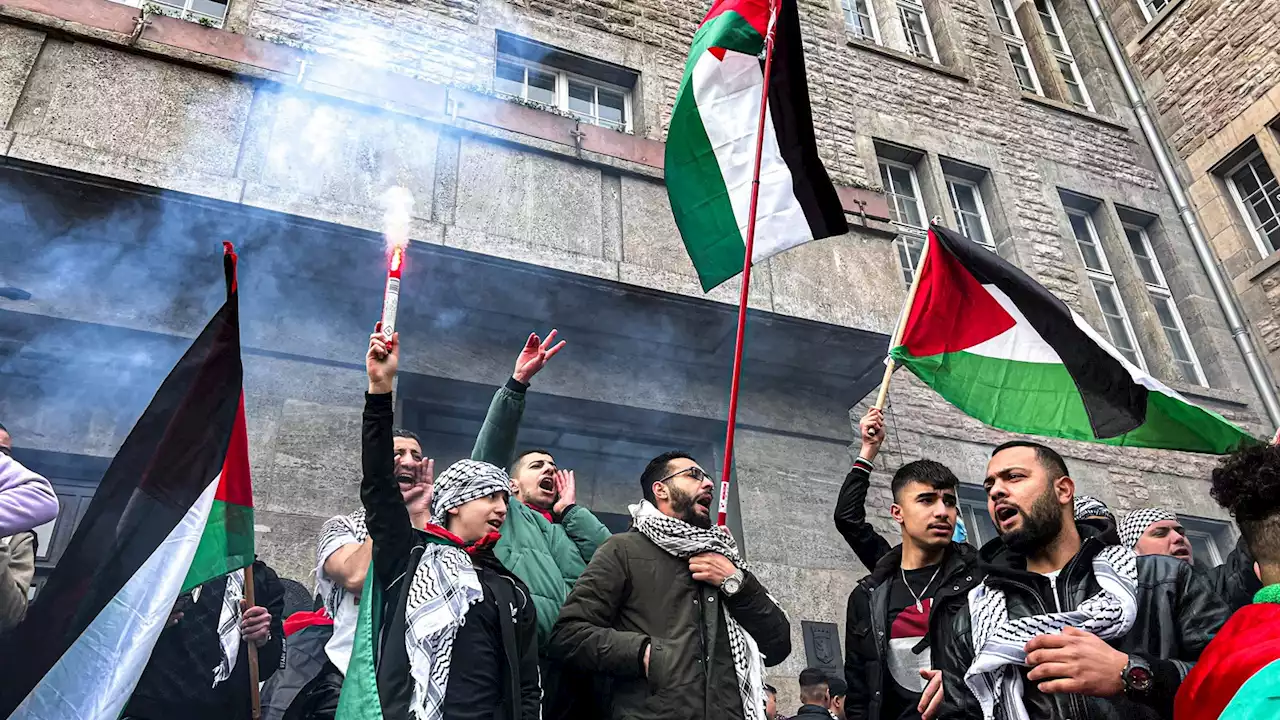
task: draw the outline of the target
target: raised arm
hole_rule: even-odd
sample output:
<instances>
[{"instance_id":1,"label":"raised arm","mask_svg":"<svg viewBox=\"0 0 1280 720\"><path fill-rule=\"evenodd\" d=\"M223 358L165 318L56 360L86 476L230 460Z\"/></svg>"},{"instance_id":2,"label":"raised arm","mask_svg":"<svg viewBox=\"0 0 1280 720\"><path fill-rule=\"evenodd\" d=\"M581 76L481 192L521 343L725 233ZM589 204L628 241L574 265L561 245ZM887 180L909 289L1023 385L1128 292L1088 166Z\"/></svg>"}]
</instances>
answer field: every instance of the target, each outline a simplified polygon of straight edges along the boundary
<instances>
[{"instance_id":1,"label":"raised arm","mask_svg":"<svg viewBox=\"0 0 1280 720\"><path fill-rule=\"evenodd\" d=\"M893 546L878 534L866 519L865 502L870 486L870 474L873 468L872 463L885 437L885 433L882 410L872 407L860 422L862 444L860 452L845 480L839 493L834 513L834 521L837 529L868 571L872 571L878 562Z\"/></svg>"},{"instance_id":2,"label":"raised arm","mask_svg":"<svg viewBox=\"0 0 1280 720\"><path fill-rule=\"evenodd\" d=\"M361 502L366 512L366 523L370 538L374 539L373 566L385 589L400 575L413 543L413 530L409 514L394 476L393 405L392 389L398 365L398 333L387 344L380 333L376 332L371 337L366 359L369 382L363 417Z\"/></svg>"},{"instance_id":3,"label":"raised arm","mask_svg":"<svg viewBox=\"0 0 1280 720\"><path fill-rule=\"evenodd\" d=\"M531 333L517 358L512 376L505 384L496 391L473 449L471 458L505 468L509 467L513 456L520 422L524 411L526 392L534 376L565 346L565 342L554 343L557 331L553 329L543 341L536 333Z\"/></svg>"}]
</instances>

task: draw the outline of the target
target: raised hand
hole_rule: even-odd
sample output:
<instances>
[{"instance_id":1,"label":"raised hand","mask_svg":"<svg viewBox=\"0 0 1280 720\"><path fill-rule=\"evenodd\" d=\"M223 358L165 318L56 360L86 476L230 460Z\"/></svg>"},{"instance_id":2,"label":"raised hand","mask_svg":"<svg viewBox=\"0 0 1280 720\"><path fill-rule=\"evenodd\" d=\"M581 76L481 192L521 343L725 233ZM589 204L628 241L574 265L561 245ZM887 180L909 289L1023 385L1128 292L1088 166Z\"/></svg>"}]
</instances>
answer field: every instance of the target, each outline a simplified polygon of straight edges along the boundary
<instances>
[{"instance_id":1,"label":"raised hand","mask_svg":"<svg viewBox=\"0 0 1280 720\"><path fill-rule=\"evenodd\" d=\"M871 407L859 422L862 445L860 455L868 460L873 460L885 438L883 409Z\"/></svg>"},{"instance_id":2,"label":"raised hand","mask_svg":"<svg viewBox=\"0 0 1280 720\"><path fill-rule=\"evenodd\" d=\"M546 363L566 345L565 341L553 344L558 331L554 329L548 334L545 340L541 340L536 333L531 333L516 361L513 377L518 381L527 385Z\"/></svg>"},{"instance_id":3,"label":"raised hand","mask_svg":"<svg viewBox=\"0 0 1280 720\"><path fill-rule=\"evenodd\" d=\"M394 379L398 369L399 345L397 331L388 342L381 333L381 324L379 322L370 338L369 346L366 356L366 368L369 380L369 394L384 394L392 391Z\"/></svg>"},{"instance_id":4,"label":"raised hand","mask_svg":"<svg viewBox=\"0 0 1280 720\"><path fill-rule=\"evenodd\" d=\"M576 502L576 481L573 470L558 470L554 477L556 500L553 506L553 514L560 515Z\"/></svg>"}]
</instances>

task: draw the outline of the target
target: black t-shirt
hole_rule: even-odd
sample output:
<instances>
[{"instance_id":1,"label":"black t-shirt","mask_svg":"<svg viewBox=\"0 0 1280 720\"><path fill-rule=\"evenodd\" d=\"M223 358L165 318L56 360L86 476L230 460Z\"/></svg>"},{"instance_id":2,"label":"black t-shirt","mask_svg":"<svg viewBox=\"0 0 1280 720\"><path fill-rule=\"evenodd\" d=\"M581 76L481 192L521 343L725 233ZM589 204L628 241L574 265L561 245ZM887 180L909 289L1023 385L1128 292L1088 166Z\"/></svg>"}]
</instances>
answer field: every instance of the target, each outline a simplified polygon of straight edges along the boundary
<instances>
[{"instance_id":1,"label":"black t-shirt","mask_svg":"<svg viewBox=\"0 0 1280 720\"><path fill-rule=\"evenodd\" d=\"M930 648L926 646L917 654L914 650L927 635L933 594L937 591L937 576L940 566L933 565L904 572L911 591L903 582L902 572L895 574L890 581L888 626L889 630L889 644L884 681L884 701L881 714L882 720L895 720L920 717L917 708L926 681L919 674L919 669L932 668ZM916 596L920 596L920 604L917 608Z\"/></svg>"}]
</instances>

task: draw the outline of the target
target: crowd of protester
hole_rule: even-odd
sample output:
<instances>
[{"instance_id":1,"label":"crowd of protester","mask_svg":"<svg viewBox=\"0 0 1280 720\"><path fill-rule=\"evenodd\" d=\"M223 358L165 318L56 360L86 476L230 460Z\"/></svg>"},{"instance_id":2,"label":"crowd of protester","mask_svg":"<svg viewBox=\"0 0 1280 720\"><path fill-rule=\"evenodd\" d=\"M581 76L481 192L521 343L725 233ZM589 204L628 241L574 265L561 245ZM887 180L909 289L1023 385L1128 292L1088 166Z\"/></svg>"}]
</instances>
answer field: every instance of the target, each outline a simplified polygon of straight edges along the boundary
<instances>
[{"instance_id":1,"label":"crowd of protester","mask_svg":"<svg viewBox=\"0 0 1280 720\"><path fill-rule=\"evenodd\" d=\"M266 720L327 720L350 715L353 703L377 701L384 718L430 720L752 720L785 718L764 675L791 655L792 622L743 557L732 533L713 524L714 480L689 453L666 451L642 468L630 531L614 535L576 496L576 480L547 450L515 446L528 390L536 375L566 346L552 333L545 339L530 334L510 378L496 391L470 457L439 471L418 436L395 425L393 391L399 360L399 337L373 333L367 349L359 506L324 523L316 542L314 607L285 618L285 583L261 559L253 564L254 602L246 600L244 570L212 580L179 597L123 716L148 720L250 718L249 647L256 654ZM891 514L901 537L885 538L868 521L865 507L877 455L887 436L883 413L873 408L860 421L862 447L834 502L834 525L868 573L847 596L843 672L811 667L800 673L798 720L979 719L1024 720L1280 718L1280 446L1248 447L1224 459L1211 477L1211 495L1238 521L1241 539L1222 564L1206 572L1194 565L1194 550L1176 513L1157 507L1135 509L1119 521L1103 502L1078 492L1064 458L1044 443L1015 439L992 450L983 483L996 536L979 549L968 543L959 519L957 475L935 458L907 461L893 473ZM0 632L24 617L37 549L36 528L57 516L59 502L49 482L12 459L12 438L0 425Z\"/></svg>"}]
</instances>

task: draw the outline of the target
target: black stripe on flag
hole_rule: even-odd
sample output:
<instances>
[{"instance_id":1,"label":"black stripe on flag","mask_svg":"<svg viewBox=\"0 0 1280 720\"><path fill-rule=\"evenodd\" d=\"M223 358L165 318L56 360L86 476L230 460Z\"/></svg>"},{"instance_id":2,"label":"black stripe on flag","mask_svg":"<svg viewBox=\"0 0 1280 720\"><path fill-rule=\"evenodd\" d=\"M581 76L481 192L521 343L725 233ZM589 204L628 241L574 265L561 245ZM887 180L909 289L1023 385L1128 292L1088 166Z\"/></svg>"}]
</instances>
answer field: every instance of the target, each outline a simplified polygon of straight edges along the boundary
<instances>
[{"instance_id":1,"label":"black stripe on flag","mask_svg":"<svg viewBox=\"0 0 1280 720\"><path fill-rule=\"evenodd\" d=\"M775 35L775 43L768 94L768 105L781 155L791 172L794 193L805 215L814 238L818 239L848 233L848 226L840 200L820 158L815 137L797 4L797 0L780 0Z\"/></svg>"},{"instance_id":2,"label":"black stripe on flag","mask_svg":"<svg viewBox=\"0 0 1280 720\"><path fill-rule=\"evenodd\" d=\"M1004 292L1020 310L1029 323L1060 357L1081 396L1094 435L1100 439L1115 437L1135 429L1145 422L1148 390L1136 382L1122 364L1077 326L1067 305L1018 268L959 234L937 224L930 227L941 246L961 263L980 283L994 285Z\"/></svg>"},{"instance_id":3,"label":"black stripe on flag","mask_svg":"<svg viewBox=\"0 0 1280 720\"><path fill-rule=\"evenodd\" d=\"M235 257L228 249L224 256L228 298L170 373L114 457L68 547L21 624L0 638L0 678L0 717L8 717L176 527L223 466L242 389L238 304L235 289Z\"/></svg>"}]
</instances>

